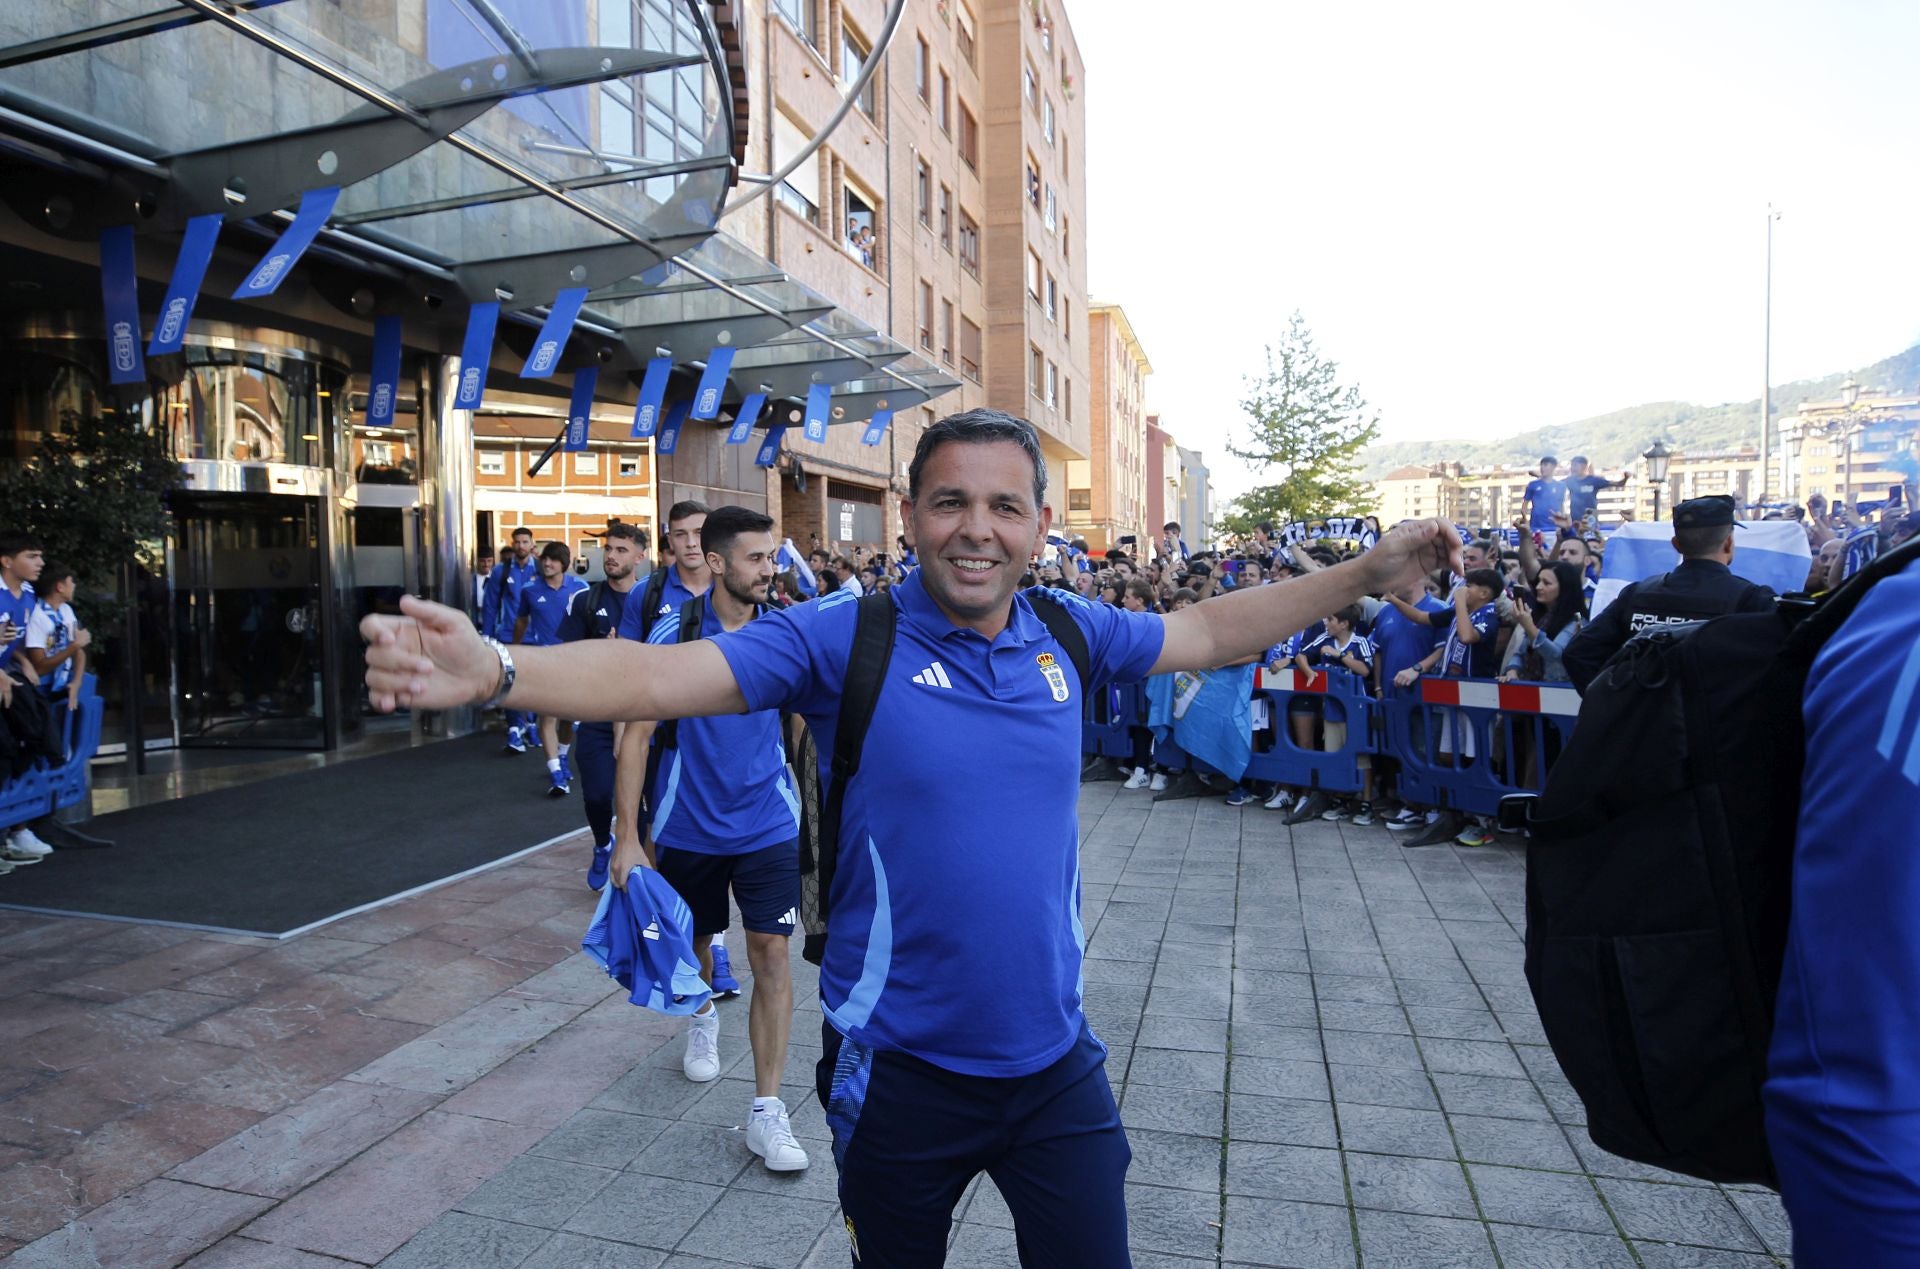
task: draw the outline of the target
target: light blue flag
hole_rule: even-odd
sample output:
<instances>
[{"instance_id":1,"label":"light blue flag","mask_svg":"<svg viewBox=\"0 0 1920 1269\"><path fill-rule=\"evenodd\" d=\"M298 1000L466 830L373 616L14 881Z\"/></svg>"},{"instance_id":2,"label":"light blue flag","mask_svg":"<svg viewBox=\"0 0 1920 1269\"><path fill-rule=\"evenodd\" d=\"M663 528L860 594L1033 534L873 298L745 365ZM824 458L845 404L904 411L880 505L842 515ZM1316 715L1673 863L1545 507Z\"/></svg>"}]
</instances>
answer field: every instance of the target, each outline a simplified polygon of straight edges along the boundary
<instances>
[{"instance_id":1,"label":"light blue flag","mask_svg":"<svg viewBox=\"0 0 1920 1269\"><path fill-rule=\"evenodd\" d=\"M1206 681L1180 718L1173 722L1173 739L1181 748L1222 774L1237 780L1245 773L1252 756L1251 699L1254 666L1248 665L1207 671Z\"/></svg>"},{"instance_id":2,"label":"light blue flag","mask_svg":"<svg viewBox=\"0 0 1920 1269\"><path fill-rule=\"evenodd\" d=\"M1747 580L1771 587L1778 594L1802 590L1812 557L1804 529L1792 521L1740 521L1735 530L1735 550L1731 571ZM1601 579L1592 598L1591 611L1595 618L1629 584L1677 568L1681 558L1671 544L1673 525L1669 522L1634 522L1627 523L1607 538Z\"/></svg>"}]
</instances>

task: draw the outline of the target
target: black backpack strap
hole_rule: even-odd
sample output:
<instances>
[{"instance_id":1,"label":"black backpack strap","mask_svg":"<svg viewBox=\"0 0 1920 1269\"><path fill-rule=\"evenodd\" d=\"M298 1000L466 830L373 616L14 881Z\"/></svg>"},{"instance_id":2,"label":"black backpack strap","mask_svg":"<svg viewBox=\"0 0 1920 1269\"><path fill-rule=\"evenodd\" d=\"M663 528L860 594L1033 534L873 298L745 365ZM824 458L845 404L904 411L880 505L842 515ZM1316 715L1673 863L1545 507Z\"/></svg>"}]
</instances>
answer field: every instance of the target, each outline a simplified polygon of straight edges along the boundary
<instances>
[{"instance_id":1,"label":"black backpack strap","mask_svg":"<svg viewBox=\"0 0 1920 1269\"><path fill-rule=\"evenodd\" d=\"M666 584L666 568L656 568L649 576L639 598L642 613L640 641L646 641L650 635L658 609L663 600Z\"/></svg>"},{"instance_id":2,"label":"black backpack strap","mask_svg":"<svg viewBox=\"0 0 1920 1269\"><path fill-rule=\"evenodd\" d=\"M1078 674L1083 695L1090 690L1090 653L1084 631L1062 603L1042 598L1031 601L1031 608L1047 627L1055 641L1059 643Z\"/></svg>"},{"instance_id":3,"label":"black backpack strap","mask_svg":"<svg viewBox=\"0 0 1920 1269\"><path fill-rule=\"evenodd\" d=\"M698 640L704 615L703 609L705 596L692 597L682 605L679 611L679 627L676 641L680 643L690 643ZM657 723L651 742L650 761L657 763L657 755L677 746L677 719L669 719Z\"/></svg>"},{"instance_id":4,"label":"black backpack strap","mask_svg":"<svg viewBox=\"0 0 1920 1269\"><path fill-rule=\"evenodd\" d=\"M801 872L813 874L811 905L817 907L817 920L808 921L802 955L817 965L824 951L830 891L836 866L845 793L849 782L859 771L865 738L873 718L893 652L896 629L896 610L891 596L883 591L857 599L855 628L841 695L830 768L830 781L823 797L817 844L812 860L802 853Z\"/></svg>"}]
</instances>

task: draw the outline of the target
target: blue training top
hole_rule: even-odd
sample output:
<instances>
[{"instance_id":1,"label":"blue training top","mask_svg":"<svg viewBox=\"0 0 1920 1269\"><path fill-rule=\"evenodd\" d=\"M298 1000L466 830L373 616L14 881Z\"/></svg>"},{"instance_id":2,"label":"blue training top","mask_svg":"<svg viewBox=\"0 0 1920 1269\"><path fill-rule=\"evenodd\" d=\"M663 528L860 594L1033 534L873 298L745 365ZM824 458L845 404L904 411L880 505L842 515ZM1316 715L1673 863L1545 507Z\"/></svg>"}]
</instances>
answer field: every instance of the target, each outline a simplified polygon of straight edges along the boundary
<instances>
[{"instance_id":1,"label":"blue training top","mask_svg":"<svg viewBox=\"0 0 1920 1269\"><path fill-rule=\"evenodd\" d=\"M1083 692L1142 678L1161 654L1162 619L1089 602L1069 592L1038 587L1016 594L1008 627L992 640L952 623L933 602L918 571L889 592L899 613L896 641L857 775L847 789L820 994L827 1018L840 1032L864 1047L904 1052L958 1073L1011 1078L1043 1069L1071 1050L1084 1024L1080 988L1085 933L1080 920L1077 803ZM856 595L838 592L716 638L751 709L787 708L804 715L817 741L823 781L829 781L840 697L855 626ZM1033 608L1048 601L1064 606L1086 633L1093 684L1076 684L1070 662Z\"/></svg>"},{"instance_id":2,"label":"blue training top","mask_svg":"<svg viewBox=\"0 0 1920 1269\"><path fill-rule=\"evenodd\" d=\"M549 586L543 578L537 579L520 592L520 608L515 616L527 616L528 624L523 641L530 646L547 646L560 643L559 629L573 595L588 588L586 581L571 573L562 574L560 587Z\"/></svg>"},{"instance_id":3,"label":"blue training top","mask_svg":"<svg viewBox=\"0 0 1920 1269\"><path fill-rule=\"evenodd\" d=\"M617 630L618 638L647 641L657 622L670 615L677 615L684 603L695 596L681 581L676 565L668 565L661 602L653 613L640 612L641 598L650 578L641 581L630 595Z\"/></svg>"},{"instance_id":4,"label":"blue training top","mask_svg":"<svg viewBox=\"0 0 1920 1269\"><path fill-rule=\"evenodd\" d=\"M1767 1097L1772 1110L1820 1120L1833 1115L1885 1116L1920 1111L1920 1008L1914 991L1920 975L1920 763L1920 566L1881 580L1814 659L1805 695L1806 761L1794 859L1791 920L1771 1050ZM1920 1176L1920 1140L1908 1136L1901 1146L1907 1176Z\"/></svg>"},{"instance_id":5,"label":"blue training top","mask_svg":"<svg viewBox=\"0 0 1920 1269\"><path fill-rule=\"evenodd\" d=\"M539 580L538 559L530 556L526 561L503 562L496 565L488 579L483 598L482 632L503 641L510 641L518 614L521 594L525 588Z\"/></svg>"},{"instance_id":6,"label":"blue training top","mask_svg":"<svg viewBox=\"0 0 1920 1269\"><path fill-rule=\"evenodd\" d=\"M777 708L738 714L679 719L675 724L676 747L663 754L648 801L654 813L649 831L654 842L672 848L714 855L739 855L798 840L800 825L799 801L788 776ZM679 642L680 615L677 611L657 622L647 641L663 645ZM712 638L725 632L710 603L702 603L701 638ZM749 627L765 622L763 618L748 623Z\"/></svg>"}]
</instances>

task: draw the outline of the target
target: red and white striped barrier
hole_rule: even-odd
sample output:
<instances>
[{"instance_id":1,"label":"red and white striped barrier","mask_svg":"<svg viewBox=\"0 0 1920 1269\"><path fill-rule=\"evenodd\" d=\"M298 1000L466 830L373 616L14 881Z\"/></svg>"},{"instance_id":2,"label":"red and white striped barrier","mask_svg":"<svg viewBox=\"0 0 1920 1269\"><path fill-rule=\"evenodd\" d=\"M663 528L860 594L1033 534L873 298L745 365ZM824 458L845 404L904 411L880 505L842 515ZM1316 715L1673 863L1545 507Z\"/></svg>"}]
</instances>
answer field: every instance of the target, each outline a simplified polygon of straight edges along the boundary
<instances>
[{"instance_id":1,"label":"red and white striped barrier","mask_svg":"<svg viewBox=\"0 0 1920 1269\"><path fill-rule=\"evenodd\" d=\"M1273 672L1262 666L1256 666L1254 678L1254 690L1288 691L1325 694L1328 689L1329 676L1325 671L1310 675L1296 667Z\"/></svg>"},{"instance_id":2,"label":"red and white striped barrier","mask_svg":"<svg viewBox=\"0 0 1920 1269\"><path fill-rule=\"evenodd\" d=\"M1578 714L1581 702L1580 694L1572 688L1454 678L1424 677L1420 681L1420 698L1425 704L1484 708L1516 713L1574 716Z\"/></svg>"}]
</instances>

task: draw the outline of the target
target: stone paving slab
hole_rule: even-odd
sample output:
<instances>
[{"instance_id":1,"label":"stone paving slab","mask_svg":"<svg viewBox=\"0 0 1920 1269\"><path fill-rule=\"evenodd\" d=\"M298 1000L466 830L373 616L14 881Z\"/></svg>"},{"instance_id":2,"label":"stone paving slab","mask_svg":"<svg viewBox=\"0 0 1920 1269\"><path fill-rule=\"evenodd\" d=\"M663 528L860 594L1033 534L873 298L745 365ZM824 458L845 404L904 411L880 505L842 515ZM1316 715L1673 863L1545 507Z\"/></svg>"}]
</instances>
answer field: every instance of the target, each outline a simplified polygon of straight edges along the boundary
<instances>
[{"instance_id":1,"label":"stone paving slab","mask_svg":"<svg viewBox=\"0 0 1920 1269\"><path fill-rule=\"evenodd\" d=\"M811 1269L849 1264L826 1129L810 1087L820 1047L815 971L795 957L795 1027L782 1090L815 1165L804 1174L768 1174L743 1145L751 1076L744 1000L722 1006L723 1078L699 1087L680 1075L681 1024L633 1009L573 948L593 906L577 879L585 847L573 843L280 945L109 923L0 916L0 1242L23 1265L133 1263L219 1269L627 1267ZM1387 830L1314 821L1288 830L1277 813L1202 798L1168 803L1106 783L1081 790L1086 1000L1135 1154L1127 1193L1135 1264L1142 1269L1212 1266L1504 1266L1508 1269L1785 1265L1791 1234L1776 1198L1750 1187L1715 1187L1610 1156L1587 1141L1580 1107L1545 1045L1521 969L1524 873L1518 844L1404 850ZM956 1209L950 1266L1015 1266L1012 1216L991 1183L978 1179Z\"/></svg>"}]
</instances>

